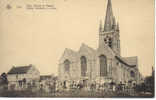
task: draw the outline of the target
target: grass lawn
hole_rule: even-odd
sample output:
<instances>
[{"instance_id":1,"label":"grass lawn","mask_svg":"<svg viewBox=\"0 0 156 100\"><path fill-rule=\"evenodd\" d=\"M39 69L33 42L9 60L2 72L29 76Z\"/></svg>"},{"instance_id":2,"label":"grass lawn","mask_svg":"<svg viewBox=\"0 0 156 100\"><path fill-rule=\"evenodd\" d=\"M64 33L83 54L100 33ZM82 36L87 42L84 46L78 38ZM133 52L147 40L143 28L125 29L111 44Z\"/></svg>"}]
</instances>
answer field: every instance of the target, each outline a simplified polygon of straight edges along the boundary
<instances>
[{"instance_id":1,"label":"grass lawn","mask_svg":"<svg viewBox=\"0 0 156 100\"><path fill-rule=\"evenodd\" d=\"M130 98L136 98L140 97L142 98L146 97L149 98L153 97L152 94L141 93L137 93L137 95L135 92L135 96L129 95L122 92L118 93L116 92L112 92L106 91L108 92L100 91L93 91L77 90L62 91L60 92L50 93L40 92L42 91L33 92L26 90L28 91L0 91L0 96L3 97L57 97L55 98L60 97L72 97L70 98L77 97L93 98L119 98L125 97L124 98L132 97Z\"/></svg>"}]
</instances>

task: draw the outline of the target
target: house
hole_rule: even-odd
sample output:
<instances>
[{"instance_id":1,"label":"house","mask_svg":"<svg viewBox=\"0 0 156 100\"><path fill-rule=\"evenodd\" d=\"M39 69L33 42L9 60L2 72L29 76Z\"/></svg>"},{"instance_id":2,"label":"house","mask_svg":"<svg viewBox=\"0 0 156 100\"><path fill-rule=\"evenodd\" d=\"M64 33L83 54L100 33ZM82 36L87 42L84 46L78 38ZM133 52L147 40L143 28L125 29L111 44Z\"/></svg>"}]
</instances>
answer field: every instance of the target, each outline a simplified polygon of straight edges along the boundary
<instances>
[{"instance_id":1,"label":"house","mask_svg":"<svg viewBox=\"0 0 156 100\"><path fill-rule=\"evenodd\" d=\"M50 92L50 86L52 86L52 81L53 83L52 79L52 75L41 75L40 78L40 90L42 90L46 92Z\"/></svg>"},{"instance_id":2,"label":"house","mask_svg":"<svg viewBox=\"0 0 156 100\"><path fill-rule=\"evenodd\" d=\"M20 90L18 89L23 89L27 88L31 86L35 86L37 83L37 82L39 83L40 76L40 72L39 71L36 67L31 64L27 66L13 66L7 74L8 74L8 80L9 84L8 85L9 89L15 89Z\"/></svg>"},{"instance_id":3,"label":"house","mask_svg":"<svg viewBox=\"0 0 156 100\"><path fill-rule=\"evenodd\" d=\"M54 89L56 85L57 77L53 75L41 75L40 78L40 90L43 90L45 92L52 92Z\"/></svg>"}]
</instances>

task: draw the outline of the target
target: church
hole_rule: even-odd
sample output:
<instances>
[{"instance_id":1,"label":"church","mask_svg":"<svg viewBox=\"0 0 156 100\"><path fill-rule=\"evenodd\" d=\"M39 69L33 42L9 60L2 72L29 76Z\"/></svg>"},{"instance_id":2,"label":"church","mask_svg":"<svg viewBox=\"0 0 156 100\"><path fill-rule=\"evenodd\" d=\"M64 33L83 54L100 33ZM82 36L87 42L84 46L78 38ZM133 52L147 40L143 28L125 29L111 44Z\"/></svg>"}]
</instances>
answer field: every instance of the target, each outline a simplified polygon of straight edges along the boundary
<instances>
[{"instance_id":1,"label":"church","mask_svg":"<svg viewBox=\"0 0 156 100\"><path fill-rule=\"evenodd\" d=\"M103 83L112 81L116 83L121 83L134 82L137 84L139 83L141 79L141 75L138 68L138 60L137 56L129 57L122 57L120 54L120 31L118 21L117 23L114 14L113 16L112 5L111 0L108 0L104 25L104 28L101 21L100 23L99 30L99 44L98 48L94 49L83 43L78 51L76 51L66 48L64 52L59 61L58 76L58 78L62 81L74 80L72 81L81 80L87 80L99 82L103 82Z\"/></svg>"}]
</instances>

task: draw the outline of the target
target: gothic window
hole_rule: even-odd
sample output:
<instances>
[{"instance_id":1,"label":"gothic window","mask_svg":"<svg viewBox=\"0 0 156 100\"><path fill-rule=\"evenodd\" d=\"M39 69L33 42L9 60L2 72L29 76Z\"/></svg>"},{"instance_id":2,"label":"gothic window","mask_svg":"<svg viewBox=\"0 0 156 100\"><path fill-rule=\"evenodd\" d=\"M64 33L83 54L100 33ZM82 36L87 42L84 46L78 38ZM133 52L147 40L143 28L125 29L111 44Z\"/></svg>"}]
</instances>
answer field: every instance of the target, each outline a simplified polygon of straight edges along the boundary
<instances>
[{"instance_id":1,"label":"gothic window","mask_svg":"<svg viewBox=\"0 0 156 100\"><path fill-rule=\"evenodd\" d=\"M107 36L104 40L105 44L107 44L111 49L112 47L112 38Z\"/></svg>"},{"instance_id":2,"label":"gothic window","mask_svg":"<svg viewBox=\"0 0 156 100\"><path fill-rule=\"evenodd\" d=\"M106 56L102 55L100 57L99 55L100 63L100 76L107 76L107 61Z\"/></svg>"},{"instance_id":3,"label":"gothic window","mask_svg":"<svg viewBox=\"0 0 156 100\"><path fill-rule=\"evenodd\" d=\"M106 45L107 43L107 39L105 37L104 42Z\"/></svg>"},{"instance_id":4,"label":"gothic window","mask_svg":"<svg viewBox=\"0 0 156 100\"><path fill-rule=\"evenodd\" d=\"M112 74L112 60L111 58L110 65L110 71L109 69L111 76Z\"/></svg>"},{"instance_id":5,"label":"gothic window","mask_svg":"<svg viewBox=\"0 0 156 100\"><path fill-rule=\"evenodd\" d=\"M109 41L111 41L111 38L109 38Z\"/></svg>"},{"instance_id":6,"label":"gothic window","mask_svg":"<svg viewBox=\"0 0 156 100\"><path fill-rule=\"evenodd\" d=\"M135 75L134 71L131 71L130 73L131 77L135 77Z\"/></svg>"},{"instance_id":7,"label":"gothic window","mask_svg":"<svg viewBox=\"0 0 156 100\"><path fill-rule=\"evenodd\" d=\"M87 68L87 60L85 56L83 56L80 58L81 62L81 76L86 76Z\"/></svg>"},{"instance_id":8,"label":"gothic window","mask_svg":"<svg viewBox=\"0 0 156 100\"><path fill-rule=\"evenodd\" d=\"M112 48L112 40L113 39L109 38L109 47Z\"/></svg>"},{"instance_id":9,"label":"gothic window","mask_svg":"<svg viewBox=\"0 0 156 100\"><path fill-rule=\"evenodd\" d=\"M65 72L69 72L70 66L70 61L68 59L64 61L64 68Z\"/></svg>"}]
</instances>

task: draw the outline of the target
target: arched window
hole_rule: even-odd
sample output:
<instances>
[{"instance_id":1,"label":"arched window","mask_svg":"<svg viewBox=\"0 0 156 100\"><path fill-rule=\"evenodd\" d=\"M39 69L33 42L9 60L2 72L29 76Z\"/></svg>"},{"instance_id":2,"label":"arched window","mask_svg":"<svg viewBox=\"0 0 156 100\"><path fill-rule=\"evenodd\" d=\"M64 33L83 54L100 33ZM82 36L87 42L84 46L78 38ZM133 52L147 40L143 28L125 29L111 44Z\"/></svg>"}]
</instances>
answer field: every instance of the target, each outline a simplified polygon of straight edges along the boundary
<instances>
[{"instance_id":1,"label":"arched window","mask_svg":"<svg viewBox=\"0 0 156 100\"><path fill-rule=\"evenodd\" d=\"M104 40L105 44L107 44L111 49L112 47L112 38L107 36Z\"/></svg>"},{"instance_id":2,"label":"arched window","mask_svg":"<svg viewBox=\"0 0 156 100\"><path fill-rule=\"evenodd\" d=\"M112 48L112 40L113 39L109 38L109 47Z\"/></svg>"},{"instance_id":3,"label":"arched window","mask_svg":"<svg viewBox=\"0 0 156 100\"><path fill-rule=\"evenodd\" d=\"M131 71L130 73L131 77L135 77L135 75L134 71Z\"/></svg>"},{"instance_id":4,"label":"arched window","mask_svg":"<svg viewBox=\"0 0 156 100\"><path fill-rule=\"evenodd\" d=\"M107 61L106 56L102 55L100 57L99 55L100 63L100 76L107 76Z\"/></svg>"},{"instance_id":5,"label":"arched window","mask_svg":"<svg viewBox=\"0 0 156 100\"><path fill-rule=\"evenodd\" d=\"M64 68L65 72L69 72L70 66L70 61L68 59L64 61Z\"/></svg>"},{"instance_id":6,"label":"arched window","mask_svg":"<svg viewBox=\"0 0 156 100\"><path fill-rule=\"evenodd\" d=\"M85 56L83 56L80 58L81 62L81 76L86 76L87 68L87 60Z\"/></svg>"}]
</instances>

